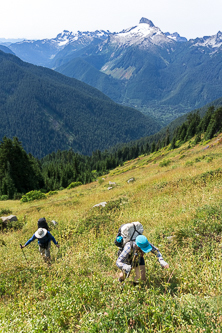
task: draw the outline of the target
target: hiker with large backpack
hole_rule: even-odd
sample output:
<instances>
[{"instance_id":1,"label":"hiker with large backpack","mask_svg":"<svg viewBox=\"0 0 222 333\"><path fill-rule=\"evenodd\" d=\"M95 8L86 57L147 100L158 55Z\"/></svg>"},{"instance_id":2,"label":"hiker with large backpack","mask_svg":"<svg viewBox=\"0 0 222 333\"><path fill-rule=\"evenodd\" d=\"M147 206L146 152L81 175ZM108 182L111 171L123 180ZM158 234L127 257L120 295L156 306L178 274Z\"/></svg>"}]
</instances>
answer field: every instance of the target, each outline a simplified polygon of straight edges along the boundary
<instances>
[{"instance_id":1,"label":"hiker with large backpack","mask_svg":"<svg viewBox=\"0 0 222 333\"><path fill-rule=\"evenodd\" d=\"M51 241L59 248L58 242L55 239L49 231L48 225L45 218L40 218L38 221L38 229L33 235L25 244L26 245L20 245L21 249L22 249L28 245L33 241L36 239L38 239L39 250L41 255L43 256L45 253L44 259L45 261L49 261L50 259L50 253Z\"/></svg>"},{"instance_id":2,"label":"hiker with large backpack","mask_svg":"<svg viewBox=\"0 0 222 333\"><path fill-rule=\"evenodd\" d=\"M135 282L141 279L141 280L145 281L145 262L143 257L145 253L151 252L156 255L160 264L162 268L169 268L168 263L164 261L162 256L159 250L155 246L151 244L143 234L143 225L139 222L134 222L125 224L120 227L116 238L115 243L120 249L118 252L118 258L116 262L117 267L122 270L119 277L119 281L123 282L126 277L128 277L132 269L135 269Z\"/></svg>"}]
</instances>

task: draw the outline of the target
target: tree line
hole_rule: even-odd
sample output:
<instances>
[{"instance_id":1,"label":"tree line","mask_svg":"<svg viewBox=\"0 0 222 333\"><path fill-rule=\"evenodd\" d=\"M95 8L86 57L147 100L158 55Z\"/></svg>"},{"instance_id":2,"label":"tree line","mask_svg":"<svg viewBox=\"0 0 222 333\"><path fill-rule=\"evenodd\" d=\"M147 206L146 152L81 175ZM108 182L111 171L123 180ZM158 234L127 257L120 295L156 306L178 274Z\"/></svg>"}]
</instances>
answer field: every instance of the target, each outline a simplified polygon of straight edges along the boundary
<instances>
[{"instance_id":1,"label":"tree line","mask_svg":"<svg viewBox=\"0 0 222 333\"><path fill-rule=\"evenodd\" d=\"M41 159L37 159L30 154L27 154L23 148L21 143L16 137L12 139L4 137L0 145L0 199L19 199L24 194L32 190L40 190L45 192L64 189L72 183L78 181L84 184L91 182L128 160L134 159L143 154L149 154L167 146L171 149L175 149L195 136L194 144L196 144L202 140L208 140L222 131L222 107L217 109L210 107L201 119L198 111L188 115L186 121L175 130L173 134L167 129L164 135L157 141L150 142L150 138L117 146L109 150L102 151L98 150L94 151L91 156L87 156L76 153L72 150L58 151L50 154Z\"/></svg>"}]
</instances>

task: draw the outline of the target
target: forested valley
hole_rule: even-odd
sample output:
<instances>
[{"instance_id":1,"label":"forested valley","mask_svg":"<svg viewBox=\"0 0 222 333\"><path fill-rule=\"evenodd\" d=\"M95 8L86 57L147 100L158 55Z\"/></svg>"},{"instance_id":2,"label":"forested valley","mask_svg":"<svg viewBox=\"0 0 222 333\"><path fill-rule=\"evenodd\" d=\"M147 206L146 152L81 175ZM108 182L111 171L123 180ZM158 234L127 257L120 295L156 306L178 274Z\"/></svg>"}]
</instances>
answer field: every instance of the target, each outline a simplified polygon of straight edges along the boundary
<instances>
[{"instance_id":1,"label":"forested valley","mask_svg":"<svg viewBox=\"0 0 222 333\"><path fill-rule=\"evenodd\" d=\"M216 108L210 106L205 114L201 119L198 111L189 114L185 122L172 133L167 129L165 133L159 139L155 141L153 136L130 142L131 143L116 146L109 150L102 151L98 150L94 151L91 156L80 155L72 150L54 152L41 159L37 159L30 154L26 153L17 137L11 138L4 137L0 145L0 200L15 199L21 199L24 194L30 191L37 190L45 193L64 189L74 182L85 184L94 181L111 170L129 160L134 159L141 155L153 153L164 147L169 146L169 149L175 149L195 136L194 145L201 141L206 142L222 131L222 107Z\"/></svg>"}]
</instances>

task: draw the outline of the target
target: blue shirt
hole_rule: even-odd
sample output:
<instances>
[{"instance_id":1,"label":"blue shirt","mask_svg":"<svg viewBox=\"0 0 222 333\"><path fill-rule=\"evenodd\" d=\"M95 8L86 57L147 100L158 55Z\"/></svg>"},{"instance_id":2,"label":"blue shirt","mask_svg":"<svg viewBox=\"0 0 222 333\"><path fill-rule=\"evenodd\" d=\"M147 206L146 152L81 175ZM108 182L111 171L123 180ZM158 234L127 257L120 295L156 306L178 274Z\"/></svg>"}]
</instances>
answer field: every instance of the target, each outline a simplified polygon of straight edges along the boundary
<instances>
[{"instance_id":1,"label":"blue shirt","mask_svg":"<svg viewBox=\"0 0 222 333\"><path fill-rule=\"evenodd\" d=\"M51 239L56 246L58 244L55 239L48 230L47 233L44 237L39 239L35 236L35 234L33 234L33 235L25 244L25 246L29 245L30 243L36 239L38 239L38 242L39 245L48 243L49 241L50 243Z\"/></svg>"},{"instance_id":2,"label":"blue shirt","mask_svg":"<svg viewBox=\"0 0 222 333\"><path fill-rule=\"evenodd\" d=\"M136 244L135 241L133 241L132 248L130 242L127 242L125 245L123 250L119 256L116 262L117 267L121 269L124 269L124 265L128 265L130 264L129 261L130 255L132 254L132 250L133 252L137 251L135 249ZM155 254L159 261L163 259L161 254L159 250L155 246L150 243L148 244L150 244L152 248L151 252L154 254Z\"/></svg>"}]
</instances>

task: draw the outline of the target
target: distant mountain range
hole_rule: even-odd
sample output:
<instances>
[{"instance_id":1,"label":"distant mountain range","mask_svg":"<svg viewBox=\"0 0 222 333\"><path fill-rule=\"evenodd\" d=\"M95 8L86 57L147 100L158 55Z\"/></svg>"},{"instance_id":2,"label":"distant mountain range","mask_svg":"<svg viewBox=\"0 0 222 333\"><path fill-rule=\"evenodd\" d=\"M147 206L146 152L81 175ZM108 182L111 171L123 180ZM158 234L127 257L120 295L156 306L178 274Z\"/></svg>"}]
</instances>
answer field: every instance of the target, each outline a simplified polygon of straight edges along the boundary
<instances>
[{"instance_id":1,"label":"distant mountain range","mask_svg":"<svg viewBox=\"0 0 222 333\"><path fill-rule=\"evenodd\" d=\"M222 96L222 33L218 31L217 35L188 40L177 33L170 34L169 32L164 33L148 19L142 18L138 25L124 30L118 33L112 33L108 31L82 32L72 33L66 30L55 38L36 41L27 41L11 44L10 48L17 56L26 61L51 68L63 74L80 80L100 90L116 102L139 109L144 113L153 117L163 126L169 123L179 116L204 105Z\"/></svg>"},{"instance_id":2,"label":"distant mountain range","mask_svg":"<svg viewBox=\"0 0 222 333\"><path fill-rule=\"evenodd\" d=\"M76 152L84 154L89 154L98 149L102 150L107 149L121 142L128 142L156 132L160 129L159 124L150 117L147 117L137 110L117 104L98 90L75 79L70 78L50 69L26 63L14 55L0 51L0 129L1 137L6 136L11 138L17 136L26 151L37 157L42 157L54 151L72 149Z\"/></svg>"},{"instance_id":3,"label":"distant mountain range","mask_svg":"<svg viewBox=\"0 0 222 333\"><path fill-rule=\"evenodd\" d=\"M11 50L13 50L17 56L23 60L34 64L52 68L55 68L69 61L76 52L90 45L96 45L106 40L110 37L119 35L127 31L132 31L135 27L117 33L113 33L109 31L99 30L92 32L87 31L83 32L79 31L75 33L65 30L54 38L50 39L36 40L20 40L16 42L7 43L5 42L1 44L5 45L10 45ZM177 33L171 34L168 32L163 34L176 42L183 42L188 40L184 37L182 37ZM160 29L155 27L149 19L142 18L139 24L148 24L155 29L160 32ZM139 41L144 36L135 36L134 41L137 45ZM129 34L129 38L131 36L134 34ZM4 39L0 39L0 45L2 40ZM144 32L146 33L145 28Z\"/></svg>"},{"instance_id":4,"label":"distant mountain range","mask_svg":"<svg viewBox=\"0 0 222 333\"><path fill-rule=\"evenodd\" d=\"M96 40L101 41L105 40L111 33L108 31L82 32L79 31L75 33L64 30L63 32L58 34L55 38L50 39L36 40L26 40L20 41L16 43L12 43L9 47L14 53L24 61L37 65L53 68L53 64L56 63L56 57L59 52L61 58L63 55L62 49L66 49L65 54L66 58L69 54L69 49L75 52L89 45Z\"/></svg>"}]
</instances>

